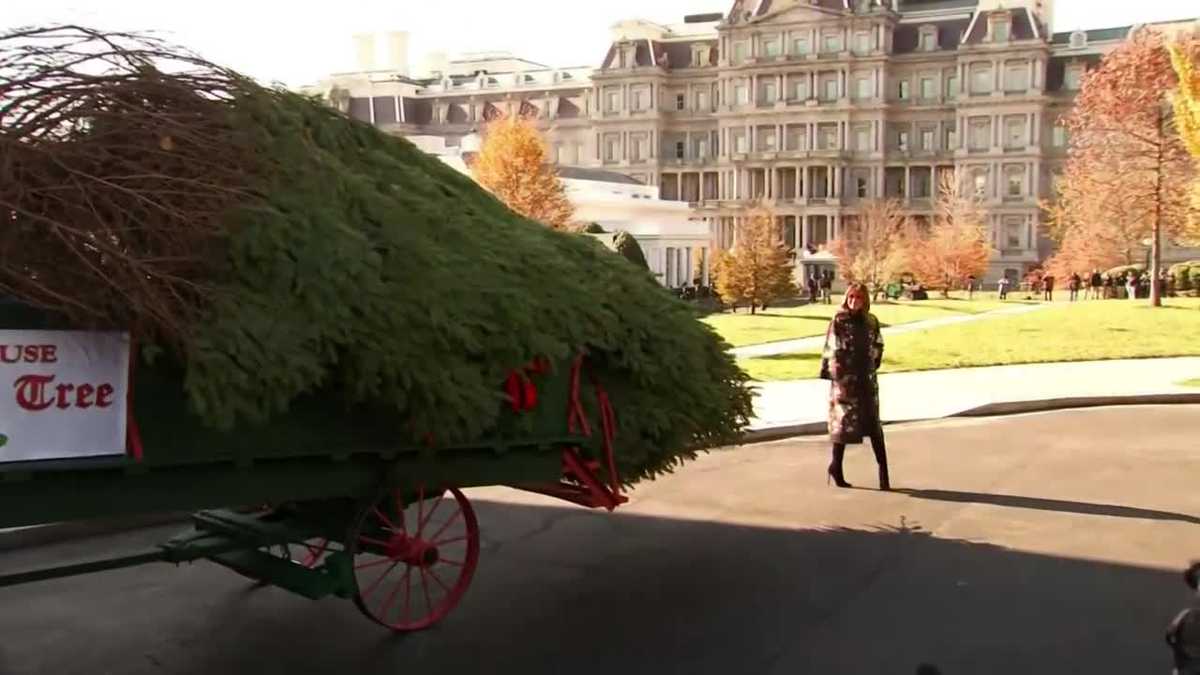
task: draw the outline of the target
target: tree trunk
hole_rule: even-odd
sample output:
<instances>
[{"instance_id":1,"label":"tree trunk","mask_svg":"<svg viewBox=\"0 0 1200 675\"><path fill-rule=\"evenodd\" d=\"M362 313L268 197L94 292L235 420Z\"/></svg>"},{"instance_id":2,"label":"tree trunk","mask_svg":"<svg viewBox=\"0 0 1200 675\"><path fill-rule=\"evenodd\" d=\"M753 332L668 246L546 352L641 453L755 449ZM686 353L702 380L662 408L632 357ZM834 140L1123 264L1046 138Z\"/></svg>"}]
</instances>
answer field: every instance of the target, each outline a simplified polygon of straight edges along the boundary
<instances>
[{"instance_id":1,"label":"tree trunk","mask_svg":"<svg viewBox=\"0 0 1200 675\"><path fill-rule=\"evenodd\" d=\"M1156 178L1155 211L1152 236L1150 273L1150 303L1152 307L1162 307L1159 279L1161 264L1161 235L1163 200L1164 145L1167 141L1165 134L1166 112L1161 104L1159 108L1158 141L1156 164Z\"/></svg>"}]
</instances>

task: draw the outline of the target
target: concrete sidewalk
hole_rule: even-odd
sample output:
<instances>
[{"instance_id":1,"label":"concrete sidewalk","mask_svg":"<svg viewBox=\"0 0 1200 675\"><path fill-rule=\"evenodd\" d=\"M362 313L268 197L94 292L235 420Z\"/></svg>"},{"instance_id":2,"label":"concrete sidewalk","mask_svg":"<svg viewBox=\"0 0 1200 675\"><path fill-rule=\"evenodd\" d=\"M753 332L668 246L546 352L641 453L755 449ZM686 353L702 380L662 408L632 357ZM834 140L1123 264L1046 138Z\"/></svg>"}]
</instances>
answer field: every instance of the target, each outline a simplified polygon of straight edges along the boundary
<instances>
[{"instance_id":1,"label":"concrete sidewalk","mask_svg":"<svg viewBox=\"0 0 1200 675\"><path fill-rule=\"evenodd\" d=\"M1013 307L977 314L964 314L897 325L882 329L884 336L889 336L940 327L1023 314L1048 308L1051 304L1029 305L1022 304ZM824 341L824 334L816 336L744 346L731 349L730 353L739 358L771 356L822 349Z\"/></svg>"},{"instance_id":2,"label":"concrete sidewalk","mask_svg":"<svg viewBox=\"0 0 1200 675\"><path fill-rule=\"evenodd\" d=\"M1019 365L888 374L880 375L882 417L888 422L906 421L947 417L990 404L1059 399L1103 397L1130 397L1165 394L1200 394L1200 389L1179 386L1179 382L1200 376L1200 357L1125 360ZM829 382L817 379L760 383L752 428L757 430L825 422L827 413Z\"/></svg>"}]
</instances>

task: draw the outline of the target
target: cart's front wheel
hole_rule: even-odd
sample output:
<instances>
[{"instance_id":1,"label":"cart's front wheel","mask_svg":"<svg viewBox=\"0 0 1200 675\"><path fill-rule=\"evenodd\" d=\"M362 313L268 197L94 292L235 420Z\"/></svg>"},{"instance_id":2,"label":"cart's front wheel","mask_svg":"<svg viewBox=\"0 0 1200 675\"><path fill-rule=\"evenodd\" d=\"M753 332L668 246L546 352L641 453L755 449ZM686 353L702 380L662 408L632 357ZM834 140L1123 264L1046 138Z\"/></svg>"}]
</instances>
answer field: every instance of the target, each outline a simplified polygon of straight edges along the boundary
<instances>
[{"instance_id":1,"label":"cart's front wheel","mask_svg":"<svg viewBox=\"0 0 1200 675\"><path fill-rule=\"evenodd\" d=\"M353 559L356 588L354 599L361 611L376 622L398 632L416 631L430 627L449 614L465 594L477 566L479 553L479 530L475 514L467 498L455 487L428 492L421 488L413 501L409 504L400 490L390 489L359 512L347 536L347 551Z\"/></svg>"}]
</instances>

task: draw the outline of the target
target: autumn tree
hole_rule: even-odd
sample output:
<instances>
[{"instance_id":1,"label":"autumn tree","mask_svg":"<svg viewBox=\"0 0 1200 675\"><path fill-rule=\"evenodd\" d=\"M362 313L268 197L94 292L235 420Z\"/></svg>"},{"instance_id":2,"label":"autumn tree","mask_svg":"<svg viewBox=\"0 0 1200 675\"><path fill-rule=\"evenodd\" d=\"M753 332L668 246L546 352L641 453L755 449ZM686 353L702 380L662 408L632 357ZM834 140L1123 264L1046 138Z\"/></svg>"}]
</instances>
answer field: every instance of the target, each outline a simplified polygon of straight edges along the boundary
<instances>
[{"instance_id":1,"label":"autumn tree","mask_svg":"<svg viewBox=\"0 0 1200 675\"><path fill-rule=\"evenodd\" d=\"M846 281L867 284L876 298L885 285L908 268L908 250L904 243L908 220L899 201L892 199L877 199L866 203L855 220L844 221L838 238L830 243L830 250L838 260L840 273Z\"/></svg>"},{"instance_id":2,"label":"autumn tree","mask_svg":"<svg viewBox=\"0 0 1200 675\"><path fill-rule=\"evenodd\" d=\"M564 185L547 161L547 150L544 140L532 121L519 116L504 116L487 123L481 150L471 163L472 173L478 183L491 192L511 209L521 215L559 230L571 228L574 209L566 195Z\"/></svg>"},{"instance_id":3,"label":"autumn tree","mask_svg":"<svg viewBox=\"0 0 1200 675\"><path fill-rule=\"evenodd\" d=\"M1111 227L1116 217L1125 221L1118 226L1151 240L1151 275L1156 279L1161 269L1161 250L1163 237L1177 239L1186 236L1190 192L1195 168L1175 127L1174 115L1167 96L1179 84L1163 34L1149 29L1140 29L1084 77L1081 90L1065 123L1071 135L1070 153L1061 191L1068 233L1071 229ZM1180 52L1193 59L1200 50L1200 39L1188 36L1179 43ZM1161 306L1159 284L1151 284L1151 305Z\"/></svg>"},{"instance_id":4,"label":"autumn tree","mask_svg":"<svg viewBox=\"0 0 1200 675\"><path fill-rule=\"evenodd\" d=\"M1171 44L1170 49L1172 61L1179 83L1177 91L1172 96L1175 118L1175 126L1184 144L1200 169L1200 60L1194 53L1189 55L1185 47L1179 44ZM1191 231L1200 231L1200 177L1194 181L1192 197Z\"/></svg>"},{"instance_id":5,"label":"autumn tree","mask_svg":"<svg viewBox=\"0 0 1200 675\"><path fill-rule=\"evenodd\" d=\"M719 255L716 262L717 291L723 301L735 307L743 303L749 304L752 313L776 299L794 294L796 290L792 280L794 266L772 211L763 207L757 207L748 213L736 230L736 240L733 248Z\"/></svg>"},{"instance_id":6,"label":"autumn tree","mask_svg":"<svg viewBox=\"0 0 1200 675\"><path fill-rule=\"evenodd\" d=\"M1108 205L1110 210L1101 210L1092 200L1072 201L1083 197L1077 193L1063 192L1061 180L1056 186L1056 199L1043 203L1047 227L1051 236L1058 242L1058 250L1045 264L1046 270L1058 278L1065 278L1075 272L1083 273L1095 269L1105 270L1120 265L1130 265L1137 262L1144 247L1145 232L1141 229L1130 205L1122 203ZM1068 167L1069 173L1078 167ZM1100 169L1088 168L1092 173Z\"/></svg>"},{"instance_id":7,"label":"autumn tree","mask_svg":"<svg viewBox=\"0 0 1200 675\"><path fill-rule=\"evenodd\" d=\"M974 192L965 191L961 172L947 172L941 175L938 182L938 194L930 227L925 232L910 224L905 240L910 270L921 283L932 288L940 288L944 298L955 285L970 276L980 277L986 272L992 248L989 243L984 209Z\"/></svg>"}]
</instances>

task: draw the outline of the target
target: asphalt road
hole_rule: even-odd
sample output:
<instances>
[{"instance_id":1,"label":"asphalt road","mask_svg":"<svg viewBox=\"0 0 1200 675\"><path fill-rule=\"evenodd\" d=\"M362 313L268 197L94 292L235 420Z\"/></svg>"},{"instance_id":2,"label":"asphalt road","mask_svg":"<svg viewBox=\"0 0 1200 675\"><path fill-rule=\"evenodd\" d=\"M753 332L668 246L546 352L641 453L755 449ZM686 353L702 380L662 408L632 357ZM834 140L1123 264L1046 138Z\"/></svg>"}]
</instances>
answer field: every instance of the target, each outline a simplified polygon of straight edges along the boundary
<instances>
[{"instance_id":1,"label":"asphalt road","mask_svg":"<svg viewBox=\"0 0 1200 675\"><path fill-rule=\"evenodd\" d=\"M911 673L922 660L936 663L947 675L1170 672L1161 629L1187 597L1178 571L1200 553L1200 497L1200 406L1083 410L989 420L959 420L889 429L895 493L825 486L825 443L815 440L769 444L710 454L673 475L640 487L628 508L602 514L500 489L474 491L485 540L481 565L469 595L450 618L432 631L400 638L384 634L343 600L312 602L251 583L211 564L150 566L0 590L0 673L68 675L342 673L687 674ZM150 545L172 531L159 528L0 555L0 569L9 570ZM851 448L846 474L855 483L874 486L870 451Z\"/></svg>"}]
</instances>

